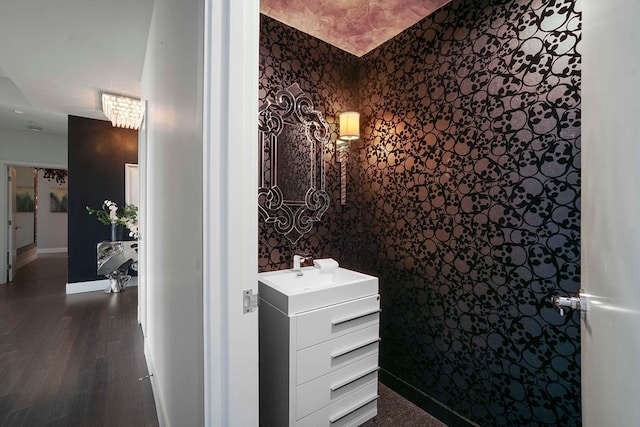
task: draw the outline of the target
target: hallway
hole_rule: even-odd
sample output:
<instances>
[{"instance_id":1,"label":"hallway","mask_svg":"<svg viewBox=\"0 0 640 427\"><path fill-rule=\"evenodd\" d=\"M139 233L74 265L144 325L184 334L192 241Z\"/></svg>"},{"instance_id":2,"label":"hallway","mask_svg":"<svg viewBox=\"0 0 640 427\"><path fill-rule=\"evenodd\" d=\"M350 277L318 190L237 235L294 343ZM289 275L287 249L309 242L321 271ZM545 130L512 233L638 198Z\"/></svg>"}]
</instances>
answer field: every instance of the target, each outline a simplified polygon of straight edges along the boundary
<instances>
[{"instance_id":1,"label":"hallway","mask_svg":"<svg viewBox=\"0 0 640 427\"><path fill-rule=\"evenodd\" d=\"M65 295L67 271L66 255L40 255L39 259L20 269L14 282L0 286L0 427L35 426L158 426L153 397L149 381L137 381L147 374L144 358L142 334L136 320L137 304L137 289L133 288L121 294L106 294L99 292L71 295Z\"/></svg>"}]
</instances>

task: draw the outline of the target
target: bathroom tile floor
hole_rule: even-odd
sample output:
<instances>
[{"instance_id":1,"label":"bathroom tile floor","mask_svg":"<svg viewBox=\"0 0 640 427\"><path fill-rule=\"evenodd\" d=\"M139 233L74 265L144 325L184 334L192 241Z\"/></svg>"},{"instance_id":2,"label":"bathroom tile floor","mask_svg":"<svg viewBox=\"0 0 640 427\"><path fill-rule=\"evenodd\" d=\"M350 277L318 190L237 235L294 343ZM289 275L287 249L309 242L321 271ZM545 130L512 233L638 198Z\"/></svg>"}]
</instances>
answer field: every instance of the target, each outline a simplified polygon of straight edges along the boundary
<instances>
[{"instance_id":1,"label":"bathroom tile floor","mask_svg":"<svg viewBox=\"0 0 640 427\"><path fill-rule=\"evenodd\" d=\"M417 406L410 402L381 383L379 383L378 415L361 426L362 427L447 427L446 425Z\"/></svg>"}]
</instances>

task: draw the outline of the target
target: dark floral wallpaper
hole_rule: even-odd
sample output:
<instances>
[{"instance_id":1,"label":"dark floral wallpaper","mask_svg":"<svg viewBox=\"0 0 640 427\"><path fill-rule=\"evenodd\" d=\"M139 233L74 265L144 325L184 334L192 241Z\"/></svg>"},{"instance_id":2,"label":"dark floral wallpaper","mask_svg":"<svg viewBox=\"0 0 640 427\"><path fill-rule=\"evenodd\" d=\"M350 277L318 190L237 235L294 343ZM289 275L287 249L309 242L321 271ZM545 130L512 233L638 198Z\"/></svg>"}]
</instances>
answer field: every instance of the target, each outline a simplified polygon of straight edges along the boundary
<instances>
[{"instance_id":1,"label":"dark floral wallpaper","mask_svg":"<svg viewBox=\"0 0 640 427\"><path fill-rule=\"evenodd\" d=\"M455 0L361 59L342 55L317 40L268 19L263 19L261 49L261 95L291 80L312 79L303 89L313 92L315 106L333 116L345 106L361 111L362 139L350 149L348 206L339 205L339 165L330 157L327 177L333 203L325 218L300 244L315 255L335 257L344 265L379 276L383 313L381 319L381 366L383 370L473 422L485 426L580 426L580 341L578 313L561 317L549 303L550 296L574 294L580 287L580 8L573 0ZM288 268L291 250L262 223L260 227L260 269Z\"/></svg>"},{"instance_id":2,"label":"dark floral wallpaper","mask_svg":"<svg viewBox=\"0 0 640 427\"><path fill-rule=\"evenodd\" d=\"M362 267L380 276L383 308L381 367L480 425L580 425L579 315L559 316L548 303L550 296L576 293L580 283L580 54L580 11L573 1L455 1L366 56L362 63L361 107L367 136L361 145L362 205Z\"/></svg>"},{"instance_id":3,"label":"dark floral wallpaper","mask_svg":"<svg viewBox=\"0 0 640 427\"><path fill-rule=\"evenodd\" d=\"M325 152L325 174L326 190L330 195L331 203L321 222L314 225L312 231L293 245L284 237L276 232L273 225L259 221L259 271L268 271L291 267L293 253L312 254L315 258L330 257L340 260L343 265L356 267L342 255L349 250L354 253L359 249L356 241L342 237L356 232L350 228L357 220L357 210L352 206L346 208L340 205L340 163L336 162L333 144L337 136L337 117L341 111L354 110L359 106L358 91L358 58L350 54L265 16L261 15L259 86L259 104L263 103L267 98L274 98L278 91L295 83L312 99L315 109L321 111L332 130L331 141ZM355 194L359 191L356 186L357 176L349 180L348 193ZM357 168L353 168L353 173L357 174Z\"/></svg>"}]
</instances>

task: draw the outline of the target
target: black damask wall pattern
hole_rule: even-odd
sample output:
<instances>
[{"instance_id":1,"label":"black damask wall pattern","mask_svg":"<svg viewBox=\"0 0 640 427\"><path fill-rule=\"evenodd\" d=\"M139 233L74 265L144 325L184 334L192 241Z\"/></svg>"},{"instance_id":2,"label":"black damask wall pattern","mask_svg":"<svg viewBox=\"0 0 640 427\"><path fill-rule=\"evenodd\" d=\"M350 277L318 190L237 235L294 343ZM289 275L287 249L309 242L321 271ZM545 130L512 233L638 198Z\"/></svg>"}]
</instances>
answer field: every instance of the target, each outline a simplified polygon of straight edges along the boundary
<instances>
[{"instance_id":1,"label":"black damask wall pattern","mask_svg":"<svg viewBox=\"0 0 640 427\"><path fill-rule=\"evenodd\" d=\"M362 138L350 153L348 206L339 206L339 165L330 157L327 178L333 207L301 245L320 256L332 256L345 265L379 276L383 313L381 320L381 368L480 426L580 425L580 342L578 313L561 318L548 301L552 295L573 295L580 287L580 9L574 0L456 0L364 57L343 65L349 58L332 53L301 59L301 53L319 49L323 43L269 19L263 19L261 49L261 95L280 80L262 72L267 62L273 74L293 79L330 75L328 80L303 89L313 92L315 105L334 117L344 104L361 111ZM264 270L288 267L291 250L262 223L260 227L260 267ZM302 62L294 73L291 64L296 58Z\"/></svg>"},{"instance_id":2,"label":"black damask wall pattern","mask_svg":"<svg viewBox=\"0 0 640 427\"><path fill-rule=\"evenodd\" d=\"M363 234L364 264L381 277L383 312L381 366L474 422L484 425L580 425L580 392L579 327L577 314L562 319L547 302L553 294L573 294L579 289L580 77L580 12L572 1L514 1L455 1L365 57L362 67L361 105L367 136L361 152L362 192L364 196Z\"/></svg>"},{"instance_id":3,"label":"black damask wall pattern","mask_svg":"<svg viewBox=\"0 0 640 427\"><path fill-rule=\"evenodd\" d=\"M341 111L354 110L359 105L358 92L358 59L350 54L265 16L261 15L259 79L259 104L263 103L267 98L273 98L278 91L295 83L310 96L316 109L322 112L332 131L331 140L335 141L337 134L337 117ZM259 220L259 271L267 271L290 268L293 253L313 254L315 258L328 257L339 259L344 266L356 267L343 253L357 253L358 243L357 230L351 226L358 220L358 211L354 204L344 207L340 205L340 165L336 160L332 142L326 151L325 160L326 190L331 198L331 205L323 217L323 221L314 225L313 230L294 245L290 244L285 237L276 233L274 227ZM357 185L357 168L354 168L348 184L348 191L355 199L359 191Z\"/></svg>"}]
</instances>

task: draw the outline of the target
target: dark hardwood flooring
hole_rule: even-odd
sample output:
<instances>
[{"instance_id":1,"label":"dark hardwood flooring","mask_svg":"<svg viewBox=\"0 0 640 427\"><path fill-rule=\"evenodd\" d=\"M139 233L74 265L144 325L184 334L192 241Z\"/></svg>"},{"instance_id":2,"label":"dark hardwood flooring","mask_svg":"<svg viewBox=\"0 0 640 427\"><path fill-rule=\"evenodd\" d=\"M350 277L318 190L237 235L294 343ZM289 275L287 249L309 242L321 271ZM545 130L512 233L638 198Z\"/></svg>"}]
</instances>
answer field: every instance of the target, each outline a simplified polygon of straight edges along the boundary
<instances>
[{"instance_id":1,"label":"dark hardwood flooring","mask_svg":"<svg viewBox=\"0 0 640 427\"><path fill-rule=\"evenodd\" d=\"M137 291L135 287L120 294L107 294L95 292L65 296L66 272L66 256L43 256L19 270L15 281L0 287L0 427L30 426L158 426L151 386L148 380L139 381L147 372L143 352L143 337L137 321Z\"/></svg>"}]
</instances>

